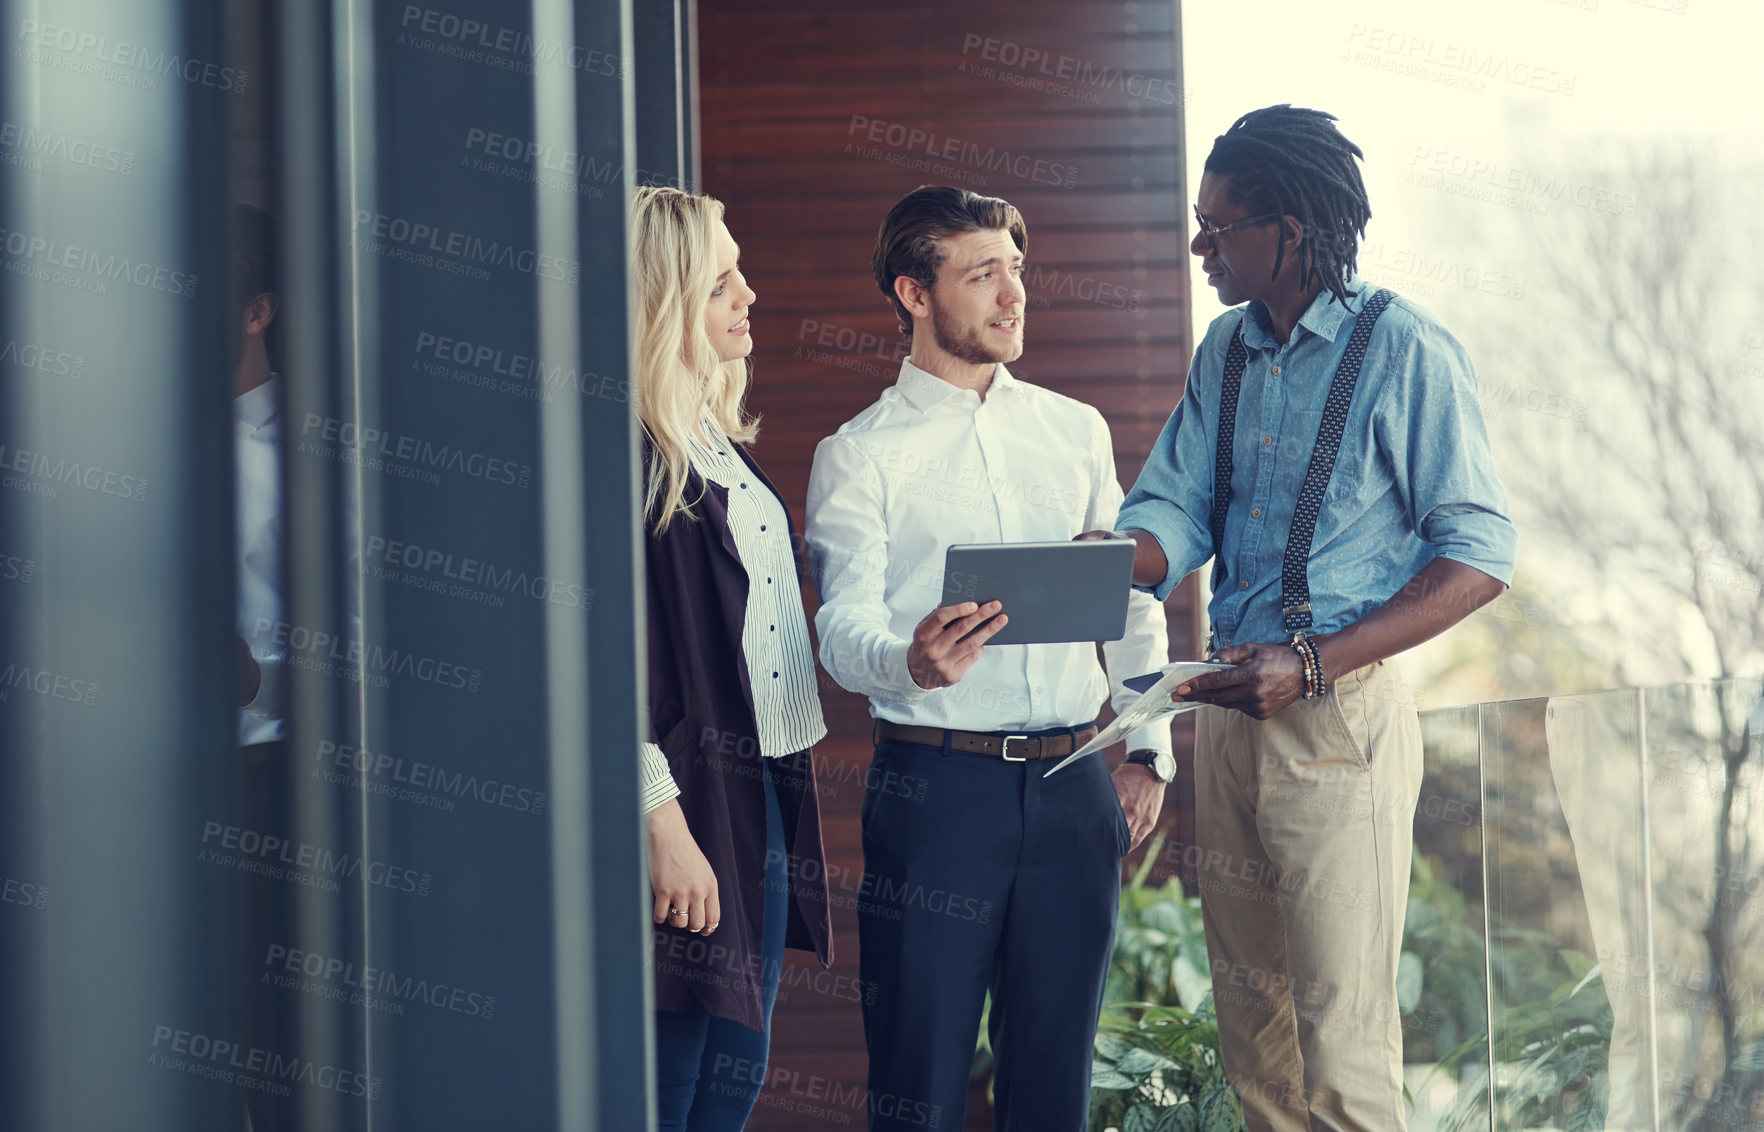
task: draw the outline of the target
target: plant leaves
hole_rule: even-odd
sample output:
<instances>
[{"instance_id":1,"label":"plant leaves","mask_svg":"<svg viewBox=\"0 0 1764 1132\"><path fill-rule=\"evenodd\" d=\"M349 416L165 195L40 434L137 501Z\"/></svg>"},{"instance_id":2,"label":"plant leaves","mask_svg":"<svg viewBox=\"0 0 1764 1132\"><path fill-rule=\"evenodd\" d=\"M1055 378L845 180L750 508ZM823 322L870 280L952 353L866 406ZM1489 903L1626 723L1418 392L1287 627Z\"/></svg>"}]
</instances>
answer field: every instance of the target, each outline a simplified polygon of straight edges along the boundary
<instances>
[{"instance_id":1,"label":"plant leaves","mask_svg":"<svg viewBox=\"0 0 1764 1132\"><path fill-rule=\"evenodd\" d=\"M1157 1051L1141 1047L1130 1050L1124 1057L1118 1059L1114 1068L1121 1073L1136 1076L1146 1075L1156 1070L1177 1068L1177 1063Z\"/></svg>"},{"instance_id":2,"label":"plant leaves","mask_svg":"<svg viewBox=\"0 0 1764 1132\"><path fill-rule=\"evenodd\" d=\"M1135 1079L1115 1071L1113 1068L1102 1062L1093 1062L1091 1084L1092 1090L1122 1090L1136 1088L1138 1083Z\"/></svg>"},{"instance_id":3,"label":"plant leaves","mask_svg":"<svg viewBox=\"0 0 1764 1132\"><path fill-rule=\"evenodd\" d=\"M1154 1132L1158 1117L1155 1110L1148 1105L1136 1104L1126 1112L1121 1127L1121 1132Z\"/></svg>"},{"instance_id":4,"label":"plant leaves","mask_svg":"<svg viewBox=\"0 0 1764 1132\"><path fill-rule=\"evenodd\" d=\"M1235 1098L1227 1086L1219 1085L1209 1089L1201 1099L1198 1132L1240 1132L1243 1124L1235 1103Z\"/></svg>"},{"instance_id":5,"label":"plant leaves","mask_svg":"<svg viewBox=\"0 0 1764 1132\"><path fill-rule=\"evenodd\" d=\"M1126 1041L1116 1035L1099 1031L1095 1038L1094 1049L1099 1056L1113 1062L1118 1061L1133 1051L1133 1047Z\"/></svg>"}]
</instances>

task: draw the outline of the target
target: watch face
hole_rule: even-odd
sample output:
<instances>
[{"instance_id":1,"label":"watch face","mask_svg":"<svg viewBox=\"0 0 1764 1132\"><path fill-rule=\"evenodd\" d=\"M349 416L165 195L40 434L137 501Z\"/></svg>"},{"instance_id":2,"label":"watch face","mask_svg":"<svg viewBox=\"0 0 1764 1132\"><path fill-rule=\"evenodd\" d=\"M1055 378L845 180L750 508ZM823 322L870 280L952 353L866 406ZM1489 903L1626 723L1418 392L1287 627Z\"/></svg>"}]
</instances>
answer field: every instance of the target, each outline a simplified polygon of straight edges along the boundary
<instances>
[{"instance_id":1,"label":"watch face","mask_svg":"<svg viewBox=\"0 0 1764 1132\"><path fill-rule=\"evenodd\" d=\"M1159 779L1165 782L1173 781L1176 771L1176 761L1171 753L1158 753L1154 759L1152 768Z\"/></svg>"}]
</instances>

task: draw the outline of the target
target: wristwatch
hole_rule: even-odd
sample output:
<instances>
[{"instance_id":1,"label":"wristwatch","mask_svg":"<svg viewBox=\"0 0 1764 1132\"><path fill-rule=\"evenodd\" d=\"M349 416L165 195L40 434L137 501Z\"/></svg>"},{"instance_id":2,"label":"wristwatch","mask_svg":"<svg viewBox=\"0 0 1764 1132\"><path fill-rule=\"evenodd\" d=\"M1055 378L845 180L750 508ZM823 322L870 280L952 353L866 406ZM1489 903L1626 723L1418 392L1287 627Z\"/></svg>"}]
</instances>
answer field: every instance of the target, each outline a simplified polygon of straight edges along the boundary
<instances>
[{"instance_id":1,"label":"wristwatch","mask_svg":"<svg viewBox=\"0 0 1764 1132\"><path fill-rule=\"evenodd\" d=\"M1171 753L1142 749L1128 752L1125 762L1148 767L1161 782L1168 783L1174 780L1176 772L1176 761Z\"/></svg>"}]
</instances>

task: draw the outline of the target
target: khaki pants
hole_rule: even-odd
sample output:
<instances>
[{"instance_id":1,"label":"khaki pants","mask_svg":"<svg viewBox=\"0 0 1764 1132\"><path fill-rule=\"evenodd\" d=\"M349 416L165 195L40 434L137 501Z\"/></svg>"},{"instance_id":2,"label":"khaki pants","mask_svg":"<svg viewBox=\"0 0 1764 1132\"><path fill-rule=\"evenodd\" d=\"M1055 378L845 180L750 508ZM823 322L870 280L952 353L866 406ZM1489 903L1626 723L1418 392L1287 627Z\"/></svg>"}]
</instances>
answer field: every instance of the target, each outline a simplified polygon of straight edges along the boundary
<instances>
[{"instance_id":1,"label":"khaki pants","mask_svg":"<svg viewBox=\"0 0 1764 1132\"><path fill-rule=\"evenodd\" d=\"M1413 820L1422 774L1421 739L1413 696L1389 662L1345 674L1325 697L1297 701L1268 721L1213 706L1197 712L1196 796L1199 878L1224 1065L1240 1097L1250 1132L1316 1129L1386 1131L1403 1128L1401 1019L1394 990L1410 872Z\"/></svg>"}]
</instances>

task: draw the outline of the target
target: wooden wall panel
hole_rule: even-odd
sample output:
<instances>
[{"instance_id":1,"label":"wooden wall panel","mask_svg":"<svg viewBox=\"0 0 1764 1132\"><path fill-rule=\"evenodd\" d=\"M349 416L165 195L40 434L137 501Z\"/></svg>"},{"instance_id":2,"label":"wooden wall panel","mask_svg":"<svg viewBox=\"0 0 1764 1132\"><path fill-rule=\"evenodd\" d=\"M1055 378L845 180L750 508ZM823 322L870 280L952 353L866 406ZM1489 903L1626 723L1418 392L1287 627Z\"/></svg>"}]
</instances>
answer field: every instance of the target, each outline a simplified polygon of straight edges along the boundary
<instances>
[{"instance_id":1,"label":"wooden wall panel","mask_svg":"<svg viewBox=\"0 0 1764 1132\"><path fill-rule=\"evenodd\" d=\"M1184 187L1177 2L976 1L889 5L792 0L698 0L699 132L703 189L722 199L755 292L753 408L765 417L757 455L783 491L799 524L814 445L893 383L903 353L892 312L868 275L869 256L880 220L898 196L923 183L953 183L1009 199L1025 214L1029 232L1027 350L1013 373L1098 406L1111 424L1122 486L1130 485L1181 391L1192 351L1187 266L1189 191ZM768 1081L750 1129L863 1128L865 1066L854 903L863 869L857 822L871 746L867 704L822 677L831 736L817 751L834 910L836 962L831 973L789 952L776 1013ZM1174 839L1188 840L1192 828L1191 737L1179 731L1176 745L1186 776L1169 794L1164 824ZM1168 602L1173 656L1192 657L1200 639L1193 578ZM971 1095L966 1128L991 1128L991 1112L978 1091Z\"/></svg>"}]
</instances>

